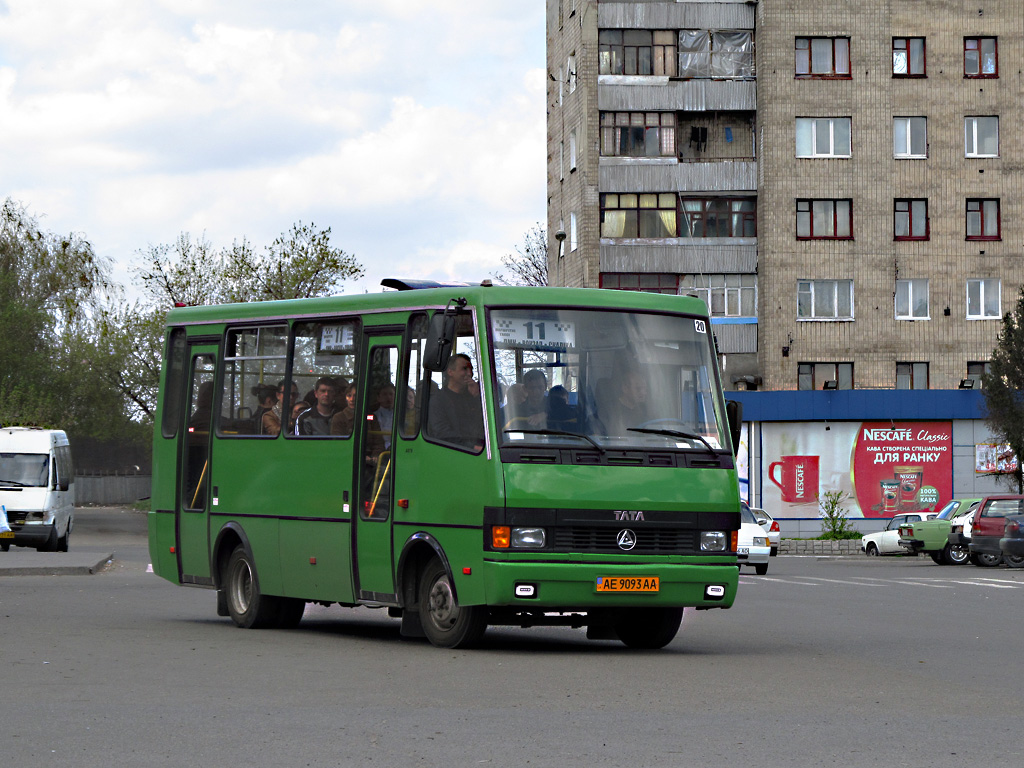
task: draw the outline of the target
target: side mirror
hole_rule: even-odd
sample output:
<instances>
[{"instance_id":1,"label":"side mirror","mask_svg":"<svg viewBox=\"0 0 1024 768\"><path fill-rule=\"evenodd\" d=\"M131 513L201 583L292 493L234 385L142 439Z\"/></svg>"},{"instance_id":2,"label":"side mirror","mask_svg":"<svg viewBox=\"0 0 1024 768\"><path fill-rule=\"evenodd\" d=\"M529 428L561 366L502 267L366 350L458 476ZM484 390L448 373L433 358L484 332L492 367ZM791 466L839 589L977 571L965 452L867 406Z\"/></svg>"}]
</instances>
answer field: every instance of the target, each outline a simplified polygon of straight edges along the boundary
<instances>
[{"instance_id":1,"label":"side mirror","mask_svg":"<svg viewBox=\"0 0 1024 768\"><path fill-rule=\"evenodd\" d=\"M436 313L429 321L423 355L423 365L424 369L434 372L444 371L450 358L455 337L456 325L456 316L446 310L444 313Z\"/></svg>"},{"instance_id":2,"label":"side mirror","mask_svg":"<svg viewBox=\"0 0 1024 768\"><path fill-rule=\"evenodd\" d=\"M726 402L726 411L734 455L738 453L742 427L742 403L736 401L730 400Z\"/></svg>"}]
</instances>

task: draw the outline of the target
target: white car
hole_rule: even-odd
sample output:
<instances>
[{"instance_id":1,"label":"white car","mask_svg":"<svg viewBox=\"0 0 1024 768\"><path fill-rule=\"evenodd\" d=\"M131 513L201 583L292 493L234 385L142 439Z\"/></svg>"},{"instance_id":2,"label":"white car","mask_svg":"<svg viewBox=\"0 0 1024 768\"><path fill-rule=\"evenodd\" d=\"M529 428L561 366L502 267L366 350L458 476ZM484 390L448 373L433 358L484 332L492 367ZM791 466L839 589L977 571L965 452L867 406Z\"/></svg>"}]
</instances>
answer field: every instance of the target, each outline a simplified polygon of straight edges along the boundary
<instances>
[{"instance_id":1,"label":"white car","mask_svg":"<svg viewBox=\"0 0 1024 768\"><path fill-rule=\"evenodd\" d=\"M770 554L770 548L766 532L758 523L749 507L744 503L741 508L741 526L738 533L737 558L739 564L753 566L757 575L763 575L767 573Z\"/></svg>"},{"instance_id":2,"label":"white car","mask_svg":"<svg viewBox=\"0 0 1024 768\"><path fill-rule=\"evenodd\" d=\"M900 545L900 536L899 529L900 525L935 518L936 513L905 513L896 515L891 519L884 530L865 535L861 540L861 549L867 556L875 556L889 554L905 554L907 550Z\"/></svg>"},{"instance_id":3,"label":"white car","mask_svg":"<svg viewBox=\"0 0 1024 768\"><path fill-rule=\"evenodd\" d=\"M753 514L758 524L766 531L769 543L771 556L777 556L780 543L781 533L779 524L766 512L762 509L758 508L749 508ZM741 502L742 506L747 506L745 502Z\"/></svg>"}]
</instances>

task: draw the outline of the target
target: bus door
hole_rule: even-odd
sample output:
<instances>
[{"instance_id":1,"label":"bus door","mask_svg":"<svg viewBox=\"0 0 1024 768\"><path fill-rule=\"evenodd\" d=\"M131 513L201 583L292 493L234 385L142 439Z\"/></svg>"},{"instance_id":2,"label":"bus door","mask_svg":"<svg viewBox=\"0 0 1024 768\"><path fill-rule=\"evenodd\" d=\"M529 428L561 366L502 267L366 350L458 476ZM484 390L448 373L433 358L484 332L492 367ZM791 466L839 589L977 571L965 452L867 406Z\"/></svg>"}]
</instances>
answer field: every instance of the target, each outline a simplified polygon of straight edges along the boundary
<instances>
[{"instance_id":1,"label":"bus door","mask_svg":"<svg viewBox=\"0 0 1024 768\"><path fill-rule=\"evenodd\" d=\"M189 350L190 369L186 408L183 413L184 425L179 431L180 470L178 498L175 513L176 552L180 579L184 583L212 584L209 555L209 528L208 511L210 496L210 437L212 424L217 345L210 343L192 343Z\"/></svg>"},{"instance_id":2,"label":"bus door","mask_svg":"<svg viewBox=\"0 0 1024 768\"><path fill-rule=\"evenodd\" d=\"M389 602L395 601L392 534L392 483L395 467L392 450L395 445L394 402L394 386L399 383L398 368L401 337L394 335L368 335L365 343L366 357L362 367L364 381L362 402L358 410L360 429L354 483L356 487L356 513L354 517L353 558L357 597L362 600Z\"/></svg>"}]
</instances>

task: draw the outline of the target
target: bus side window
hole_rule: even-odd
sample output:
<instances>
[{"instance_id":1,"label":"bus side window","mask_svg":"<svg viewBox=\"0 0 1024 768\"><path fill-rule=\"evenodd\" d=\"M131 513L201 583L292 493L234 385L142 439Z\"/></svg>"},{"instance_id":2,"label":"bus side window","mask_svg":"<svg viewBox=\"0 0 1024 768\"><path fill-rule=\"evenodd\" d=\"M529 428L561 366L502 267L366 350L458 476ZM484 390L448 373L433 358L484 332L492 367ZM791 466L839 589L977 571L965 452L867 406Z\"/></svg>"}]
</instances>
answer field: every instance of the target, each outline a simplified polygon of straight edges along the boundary
<instances>
[{"instance_id":1,"label":"bus side window","mask_svg":"<svg viewBox=\"0 0 1024 768\"><path fill-rule=\"evenodd\" d=\"M222 392L217 424L218 436L236 436L247 435L276 436L277 431L264 427L264 413L275 405L277 386L285 376L287 325L265 327L232 329L227 331L223 363Z\"/></svg>"},{"instance_id":2,"label":"bus side window","mask_svg":"<svg viewBox=\"0 0 1024 768\"><path fill-rule=\"evenodd\" d=\"M167 371L165 383L161 433L164 438L174 438L177 434L178 427L180 423L185 386L186 359L185 336L185 328L173 328L168 338L166 355L167 365Z\"/></svg>"},{"instance_id":3,"label":"bus side window","mask_svg":"<svg viewBox=\"0 0 1024 768\"><path fill-rule=\"evenodd\" d=\"M289 437L307 438L312 437L345 438L352 434L352 422L349 418L353 413L348 407L345 395L354 380L360 332L359 319L338 319L324 321L296 323L293 329L291 380L292 386L306 402L296 409L294 402L289 404L290 423L285 430Z\"/></svg>"},{"instance_id":4,"label":"bus side window","mask_svg":"<svg viewBox=\"0 0 1024 768\"><path fill-rule=\"evenodd\" d=\"M425 315L419 314L412 317L409 324L409 342L406 354L406 381L396 389L396 409L399 421L399 433L402 438L411 439L417 436L420 426L420 416L423 412L425 372L422 367L422 355L427 329L427 319Z\"/></svg>"},{"instance_id":5,"label":"bus side window","mask_svg":"<svg viewBox=\"0 0 1024 768\"><path fill-rule=\"evenodd\" d=\"M464 331L461 326L447 368L443 373L434 373L429 381L423 383L428 388L427 397L428 402L425 434L428 439L462 450L478 453L483 449L485 433L480 397L480 389L475 351L475 338L472 334L472 324L460 321L460 325L468 326ZM468 315L460 316L459 321L470 319Z\"/></svg>"}]
</instances>

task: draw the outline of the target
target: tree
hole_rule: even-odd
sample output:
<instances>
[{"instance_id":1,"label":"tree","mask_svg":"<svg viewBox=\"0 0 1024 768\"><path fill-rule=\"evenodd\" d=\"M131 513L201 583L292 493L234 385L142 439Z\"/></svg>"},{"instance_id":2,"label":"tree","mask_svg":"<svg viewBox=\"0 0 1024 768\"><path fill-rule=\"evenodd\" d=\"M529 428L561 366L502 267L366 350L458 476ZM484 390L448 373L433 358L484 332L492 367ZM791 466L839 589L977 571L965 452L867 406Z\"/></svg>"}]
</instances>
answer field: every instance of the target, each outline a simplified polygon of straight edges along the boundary
<instances>
[{"instance_id":1,"label":"tree","mask_svg":"<svg viewBox=\"0 0 1024 768\"><path fill-rule=\"evenodd\" d=\"M152 423L156 407L167 311L177 303L190 306L230 302L248 302L330 295L340 291L343 280L361 277L364 271L354 256L330 245L331 230L298 222L258 254L246 238L218 251L203 237L195 239L188 233L181 233L174 243L151 246L139 253L140 262L134 273L145 300L126 305L115 299L102 309L97 322L97 341L108 354L109 363L99 366L108 382L120 392L131 417Z\"/></svg>"},{"instance_id":2,"label":"tree","mask_svg":"<svg viewBox=\"0 0 1024 768\"><path fill-rule=\"evenodd\" d=\"M96 257L89 242L77 234L57 235L43 230L38 221L21 205L7 198L0 209L0 417L4 423L60 427L78 435L109 436L118 434L126 422L117 392L96 373L97 350L91 324L103 289L110 287L105 263Z\"/></svg>"},{"instance_id":3,"label":"tree","mask_svg":"<svg viewBox=\"0 0 1024 768\"><path fill-rule=\"evenodd\" d=\"M1017 468L1010 478L1018 493L1024 493L1024 470L1020 461L1024 455L1024 286L1022 286L1014 310L1004 315L1002 327L986 373L982 377L983 392L987 411L987 422L999 441L1008 444L1017 458Z\"/></svg>"},{"instance_id":4,"label":"tree","mask_svg":"<svg viewBox=\"0 0 1024 768\"><path fill-rule=\"evenodd\" d=\"M512 275L508 278L502 273L495 273L494 277L503 284L533 286L548 286L547 232L546 227L538 222L524 236L522 245L516 247L516 254L505 254L501 260L503 265Z\"/></svg>"}]
</instances>

